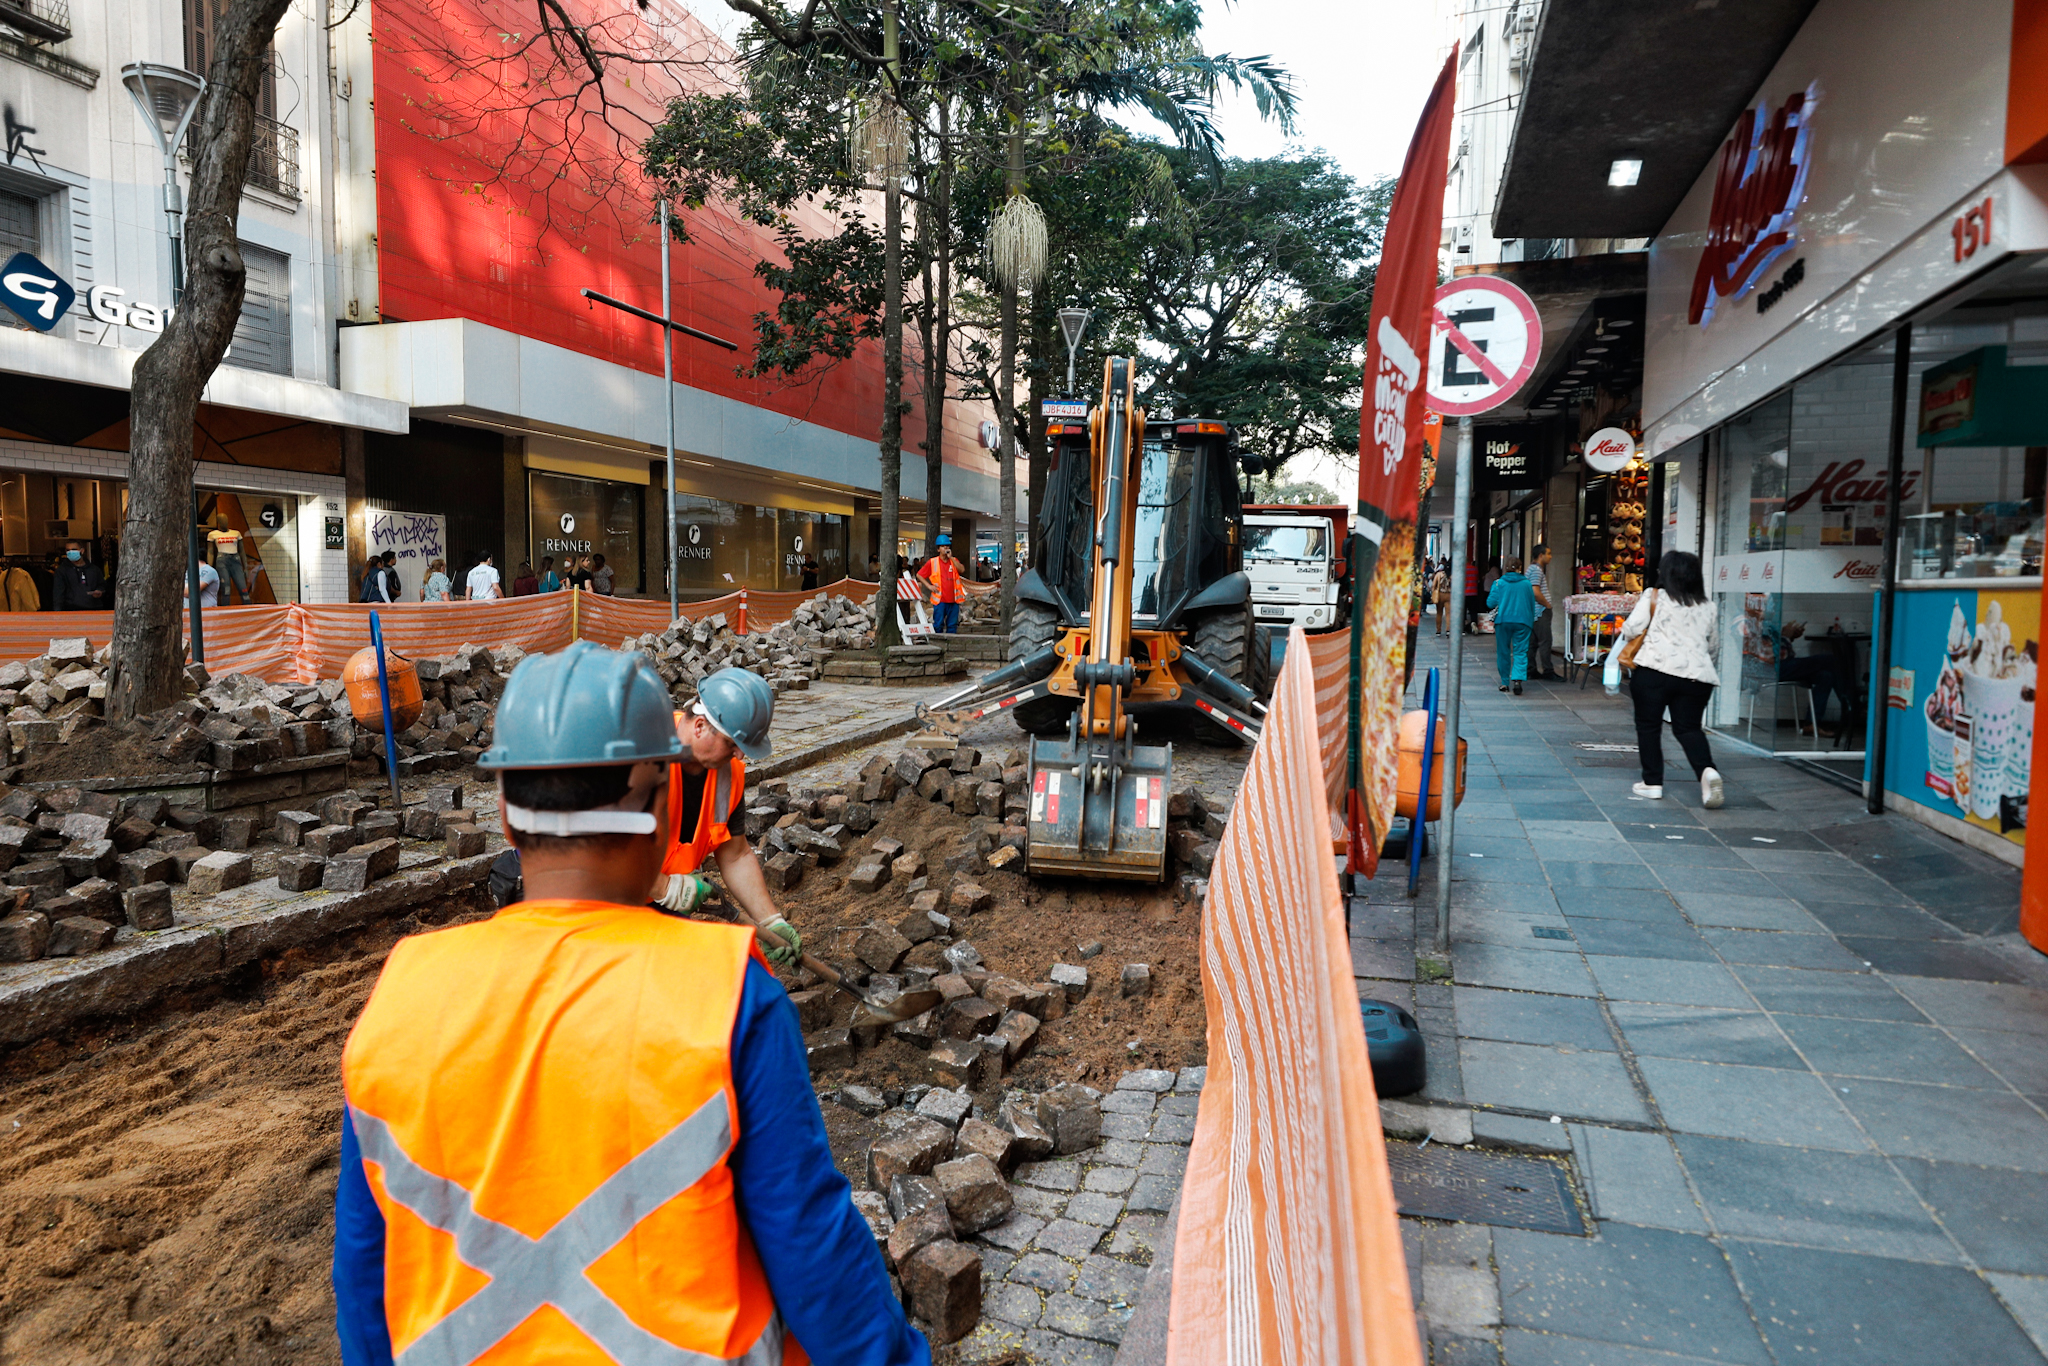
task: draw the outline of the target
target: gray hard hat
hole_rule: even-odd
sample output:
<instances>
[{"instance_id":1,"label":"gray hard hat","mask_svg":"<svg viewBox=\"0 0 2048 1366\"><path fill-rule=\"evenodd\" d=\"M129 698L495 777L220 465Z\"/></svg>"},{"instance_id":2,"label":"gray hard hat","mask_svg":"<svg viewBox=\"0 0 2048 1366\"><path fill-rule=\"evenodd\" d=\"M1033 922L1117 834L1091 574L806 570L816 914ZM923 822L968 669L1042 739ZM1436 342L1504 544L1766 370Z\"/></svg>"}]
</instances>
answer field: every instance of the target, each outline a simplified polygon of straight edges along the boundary
<instances>
[{"instance_id":1,"label":"gray hard hat","mask_svg":"<svg viewBox=\"0 0 2048 1366\"><path fill-rule=\"evenodd\" d=\"M761 762L773 752L769 732L774 706L774 690L765 679L750 671L736 667L727 667L712 674L700 684L696 708L717 731L731 739L747 762Z\"/></svg>"},{"instance_id":2,"label":"gray hard hat","mask_svg":"<svg viewBox=\"0 0 2048 1366\"><path fill-rule=\"evenodd\" d=\"M672 761L683 754L683 746L675 728L671 701L661 678L638 656L608 649L587 641L577 641L561 652L531 656L518 666L505 688L495 719L495 743L477 762L480 770L544 769Z\"/></svg>"}]
</instances>

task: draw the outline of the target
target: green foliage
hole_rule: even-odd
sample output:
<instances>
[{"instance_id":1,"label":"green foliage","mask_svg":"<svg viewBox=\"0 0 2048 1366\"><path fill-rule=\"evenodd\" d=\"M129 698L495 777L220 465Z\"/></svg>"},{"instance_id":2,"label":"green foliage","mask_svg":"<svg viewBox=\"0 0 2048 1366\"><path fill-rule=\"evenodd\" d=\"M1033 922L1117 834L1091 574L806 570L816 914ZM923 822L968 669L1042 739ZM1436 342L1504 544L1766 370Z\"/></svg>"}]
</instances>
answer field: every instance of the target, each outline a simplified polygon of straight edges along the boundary
<instances>
[{"instance_id":1,"label":"green foliage","mask_svg":"<svg viewBox=\"0 0 2048 1366\"><path fill-rule=\"evenodd\" d=\"M1253 484L1251 501L1262 504L1333 505L1345 502L1338 495L1319 483L1304 481L1280 483L1257 479Z\"/></svg>"}]
</instances>

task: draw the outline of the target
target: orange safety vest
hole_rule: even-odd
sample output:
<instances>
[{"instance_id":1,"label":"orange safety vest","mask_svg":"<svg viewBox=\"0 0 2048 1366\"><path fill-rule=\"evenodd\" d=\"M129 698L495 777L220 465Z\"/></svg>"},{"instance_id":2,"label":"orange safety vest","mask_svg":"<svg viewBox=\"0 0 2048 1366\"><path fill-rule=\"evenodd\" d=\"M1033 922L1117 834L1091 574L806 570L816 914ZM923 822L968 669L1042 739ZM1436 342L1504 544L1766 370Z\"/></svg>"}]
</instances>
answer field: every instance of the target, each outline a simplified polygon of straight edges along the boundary
<instances>
[{"instance_id":1,"label":"orange safety vest","mask_svg":"<svg viewBox=\"0 0 2048 1366\"><path fill-rule=\"evenodd\" d=\"M662 867L663 874L695 873L715 849L733 837L729 825L736 805L744 791L745 767L743 759L736 753L726 763L706 774L706 784L695 827L686 840L682 831L684 805L683 778L680 764L671 765L668 788L668 827L671 833L671 842Z\"/></svg>"},{"instance_id":2,"label":"orange safety vest","mask_svg":"<svg viewBox=\"0 0 2048 1366\"><path fill-rule=\"evenodd\" d=\"M396 946L343 1052L344 1089L370 1188L385 1219L385 1309L396 1359L414 1366L528 1362L804 1363L808 1358L787 1334L736 1204L728 1161L738 1125L729 1046L749 958L758 956L750 931L593 902L522 902L486 921L416 936Z\"/></svg>"},{"instance_id":3,"label":"orange safety vest","mask_svg":"<svg viewBox=\"0 0 2048 1366\"><path fill-rule=\"evenodd\" d=\"M936 600L941 603L956 604L960 602L960 569L955 561L942 557L934 557L919 571L919 576L932 582L936 590Z\"/></svg>"}]
</instances>

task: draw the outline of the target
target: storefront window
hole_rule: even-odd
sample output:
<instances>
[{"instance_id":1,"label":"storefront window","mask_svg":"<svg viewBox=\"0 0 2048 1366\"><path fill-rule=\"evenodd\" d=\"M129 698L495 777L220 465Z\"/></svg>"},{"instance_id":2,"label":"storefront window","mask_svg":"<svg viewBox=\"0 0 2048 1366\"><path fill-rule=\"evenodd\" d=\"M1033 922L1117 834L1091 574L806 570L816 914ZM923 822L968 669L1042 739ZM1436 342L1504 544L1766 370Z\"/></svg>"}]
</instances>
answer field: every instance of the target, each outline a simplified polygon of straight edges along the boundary
<instances>
[{"instance_id":1,"label":"storefront window","mask_svg":"<svg viewBox=\"0 0 2048 1366\"><path fill-rule=\"evenodd\" d=\"M299 601L300 576L297 543L297 497L285 494L201 490L199 496L199 534L202 552L220 575L220 601L224 604L274 604Z\"/></svg>"},{"instance_id":2,"label":"storefront window","mask_svg":"<svg viewBox=\"0 0 2048 1366\"><path fill-rule=\"evenodd\" d=\"M573 559L601 554L614 573L615 591L635 591L641 582L641 509L645 486L569 476L539 471L528 471L533 563L538 567L543 556L554 556L556 573L562 574Z\"/></svg>"},{"instance_id":3,"label":"storefront window","mask_svg":"<svg viewBox=\"0 0 2048 1366\"><path fill-rule=\"evenodd\" d=\"M682 599L695 601L722 596L744 588L791 592L803 588L806 559L815 562L816 584L822 588L847 576L849 519L841 514L734 504L702 496L677 495L678 590Z\"/></svg>"}]
</instances>

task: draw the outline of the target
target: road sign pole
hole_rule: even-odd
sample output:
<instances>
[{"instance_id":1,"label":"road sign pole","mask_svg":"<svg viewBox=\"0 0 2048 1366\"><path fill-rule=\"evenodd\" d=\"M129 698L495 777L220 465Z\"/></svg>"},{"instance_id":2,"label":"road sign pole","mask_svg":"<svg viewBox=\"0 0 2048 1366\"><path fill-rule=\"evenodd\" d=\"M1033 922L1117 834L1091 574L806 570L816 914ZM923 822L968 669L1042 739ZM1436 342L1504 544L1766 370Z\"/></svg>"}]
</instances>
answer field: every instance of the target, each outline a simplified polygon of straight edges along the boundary
<instances>
[{"instance_id":1,"label":"road sign pole","mask_svg":"<svg viewBox=\"0 0 2048 1366\"><path fill-rule=\"evenodd\" d=\"M1448 953L1450 896L1453 873L1455 816L1460 770L1458 763L1465 599L1465 577L1472 466L1472 418L1459 418L1453 499L1451 606L1447 665L1445 674L1443 723L1445 766L1438 863L1436 951Z\"/></svg>"}]
</instances>

